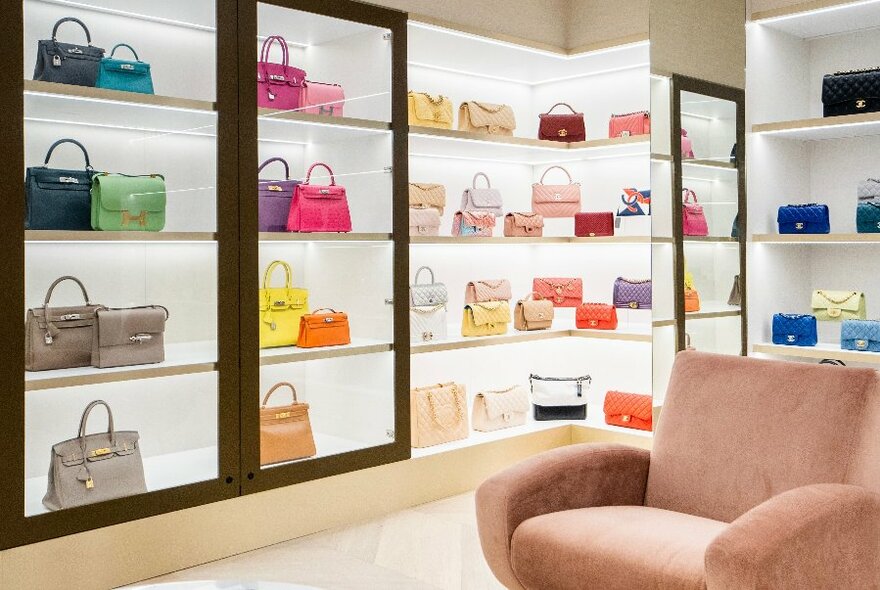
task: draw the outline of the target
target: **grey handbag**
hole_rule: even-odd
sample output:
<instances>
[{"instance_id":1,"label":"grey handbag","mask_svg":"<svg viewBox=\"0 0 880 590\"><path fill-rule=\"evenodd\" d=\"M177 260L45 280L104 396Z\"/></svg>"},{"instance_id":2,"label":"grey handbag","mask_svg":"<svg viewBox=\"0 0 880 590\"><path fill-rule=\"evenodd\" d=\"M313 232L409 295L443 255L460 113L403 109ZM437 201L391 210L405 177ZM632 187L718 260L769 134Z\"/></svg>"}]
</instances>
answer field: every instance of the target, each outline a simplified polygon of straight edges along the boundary
<instances>
[{"instance_id":1,"label":"grey handbag","mask_svg":"<svg viewBox=\"0 0 880 590\"><path fill-rule=\"evenodd\" d=\"M727 304L733 306L737 306L741 305L741 295L740 276L735 274L733 285L728 299Z\"/></svg>"},{"instance_id":2,"label":"grey handbag","mask_svg":"<svg viewBox=\"0 0 880 590\"><path fill-rule=\"evenodd\" d=\"M410 285L410 307L429 306L434 306L440 304L446 304L448 301L448 295L446 287L443 283L436 283L433 272L428 266L423 266L418 269L415 276L414 284ZM423 271L427 271L430 276L430 283L419 283L419 277Z\"/></svg>"},{"instance_id":3,"label":"grey handbag","mask_svg":"<svg viewBox=\"0 0 880 590\"><path fill-rule=\"evenodd\" d=\"M96 367L103 368L159 363L165 360L164 341L165 324L169 316L168 310L163 306L144 306L120 309L112 308L102 308L97 310L91 364Z\"/></svg>"},{"instance_id":4,"label":"grey handbag","mask_svg":"<svg viewBox=\"0 0 880 590\"><path fill-rule=\"evenodd\" d=\"M503 214L503 201L502 196L499 190L491 188L491 183L488 177L485 173L479 172L473 177L472 187L464 191L462 197L460 210L469 212L478 211L491 213L496 217L501 217ZM483 177L487 184L487 188L477 188L476 184L478 177Z\"/></svg>"},{"instance_id":5,"label":"grey handbag","mask_svg":"<svg viewBox=\"0 0 880 590\"><path fill-rule=\"evenodd\" d=\"M873 201L880 201L880 180L872 178L867 179L859 182L857 193L858 202Z\"/></svg>"},{"instance_id":6,"label":"grey handbag","mask_svg":"<svg viewBox=\"0 0 880 590\"><path fill-rule=\"evenodd\" d=\"M91 362L96 312L102 306L90 303L87 291L81 281L71 276L63 276L54 281L47 291L42 308L28 309L26 318L25 367L27 371L39 371L89 366ZM79 286L86 304L78 306L50 308L49 303L55 288L62 282L70 280Z\"/></svg>"},{"instance_id":7,"label":"grey handbag","mask_svg":"<svg viewBox=\"0 0 880 590\"><path fill-rule=\"evenodd\" d=\"M78 19L71 17L65 17L55 23L50 40L39 40L34 76L34 80L91 87L95 87L101 61L105 53L105 49L92 46L90 32L84 23ZM85 32L88 46L57 42L58 27L65 22L72 22L80 25Z\"/></svg>"},{"instance_id":8,"label":"grey handbag","mask_svg":"<svg viewBox=\"0 0 880 590\"><path fill-rule=\"evenodd\" d=\"M115 431L112 410L107 403L101 400L95 400L86 407L81 418L77 437L53 445L51 452L47 491L42 504L51 511L100 502L146 492L145 476L139 444L139 434L135 431ZM98 405L104 406L108 414L108 430L104 433L86 435L87 420L91 411Z\"/></svg>"}]
</instances>

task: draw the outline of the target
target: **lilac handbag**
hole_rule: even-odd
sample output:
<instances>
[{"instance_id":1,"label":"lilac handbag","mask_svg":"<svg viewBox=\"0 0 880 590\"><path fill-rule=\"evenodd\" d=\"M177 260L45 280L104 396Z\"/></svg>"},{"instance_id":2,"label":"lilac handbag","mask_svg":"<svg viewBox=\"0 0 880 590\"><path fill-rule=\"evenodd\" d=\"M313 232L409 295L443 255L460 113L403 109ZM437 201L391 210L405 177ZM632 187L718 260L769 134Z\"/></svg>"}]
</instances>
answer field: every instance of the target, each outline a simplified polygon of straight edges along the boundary
<instances>
[{"instance_id":1,"label":"lilac handbag","mask_svg":"<svg viewBox=\"0 0 880 590\"><path fill-rule=\"evenodd\" d=\"M615 281L613 289L613 300L614 306L618 308L641 309L651 309L652 303L652 283L651 279L637 280L618 277Z\"/></svg>"},{"instance_id":2,"label":"lilac handbag","mask_svg":"<svg viewBox=\"0 0 880 590\"><path fill-rule=\"evenodd\" d=\"M283 158L273 157L263 162L259 167L258 172L262 171L269 163L278 162L284 164L285 174L284 180L258 180L259 232L286 232L291 203L295 187L301 182L297 180L290 180L289 165Z\"/></svg>"}]
</instances>

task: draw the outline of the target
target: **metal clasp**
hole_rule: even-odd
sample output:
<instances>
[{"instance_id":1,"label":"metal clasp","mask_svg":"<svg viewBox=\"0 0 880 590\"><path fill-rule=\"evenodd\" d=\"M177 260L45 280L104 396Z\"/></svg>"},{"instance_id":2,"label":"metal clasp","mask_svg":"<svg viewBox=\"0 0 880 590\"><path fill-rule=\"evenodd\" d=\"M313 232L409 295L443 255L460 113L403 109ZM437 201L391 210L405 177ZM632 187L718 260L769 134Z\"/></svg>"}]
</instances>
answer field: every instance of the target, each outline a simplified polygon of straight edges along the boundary
<instances>
[{"instance_id":1,"label":"metal clasp","mask_svg":"<svg viewBox=\"0 0 880 590\"><path fill-rule=\"evenodd\" d=\"M629 415L624 415L621 417L621 421L627 423L629 423L631 419L631 416Z\"/></svg>"},{"instance_id":2,"label":"metal clasp","mask_svg":"<svg viewBox=\"0 0 880 590\"><path fill-rule=\"evenodd\" d=\"M56 54L54 54L52 59L52 63L54 67L60 67L62 63L62 59L60 55Z\"/></svg>"},{"instance_id":3,"label":"metal clasp","mask_svg":"<svg viewBox=\"0 0 880 590\"><path fill-rule=\"evenodd\" d=\"M866 340L855 340L855 345L858 350L863 350L867 349L868 345L868 341Z\"/></svg>"},{"instance_id":4,"label":"metal clasp","mask_svg":"<svg viewBox=\"0 0 880 590\"><path fill-rule=\"evenodd\" d=\"M805 226L805 223L803 222L796 222L795 225L795 229L799 230L803 230Z\"/></svg>"},{"instance_id":5,"label":"metal clasp","mask_svg":"<svg viewBox=\"0 0 880 590\"><path fill-rule=\"evenodd\" d=\"M427 331L422 333L422 339L425 343L426 342L433 340L433 333L429 331Z\"/></svg>"},{"instance_id":6,"label":"metal clasp","mask_svg":"<svg viewBox=\"0 0 880 590\"><path fill-rule=\"evenodd\" d=\"M125 70L133 71L135 69L134 65L130 64L120 64L120 69Z\"/></svg>"},{"instance_id":7,"label":"metal clasp","mask_svg":"<svg viewBox=\"0 0 880 590\"><path fill-rule=\"evenodd\" d=\"M140 333L130 337L130 342L137 344L141 344L146 341L152 340L152 335L145 333Z\"/></svg>"},{"instance_id":8,"label":"metal clasp","mask_svg":"<svg viewBox=\"0 0 880 590\"><path fill-rule=\"evenodd\" d=\"M334 318L330 317L327 317L323 319L324 324L325 323L330 323L334 322Z\"/></svg>"},{"instance_id":9,"label":"metal clasp","mask_svg":"<svg viewBox=\"0 0 880 590\"><path fill-rule=\"evenodd\" d=\"M629 303L629 307L632 309L638 309L639 304L635 301L633 301Z\"/></svg>"},{"instance_id":10,"label":"metal clasp","mask_svg":"<svg viewBox=\"0 0 880 590\"><path fill-rule=\"evenodd\" d=\"M557 133L559 137L565 137L568 135L568 131L565 129L560 129Z\"/></svg>"},{"instance_id":11,"label":"metal clasp","mask_svg":"<svg viewBox=\"0 0 880 590\"><path fill-rule=\"evenodd\" d=\"M865 108L867 105L867 101L864 99L857 99L855 103L856 108L861 109Z\"/></svg>"},{"instance_id":12,"label":"metal clasp","mask_svg":"<svg viewBox=\"0 0 880 590\"><path fill-rule=\"evenodd\" d=\"M789 335L786 337L786 341L789 343L795 343L797 339L795 335Z\"/></svg>"},{"instance_id":13,"label":"metal clasp","mask_svg":"<svg viewBox=\"0 0 880 590\"><path fill-rule=\"evenodd\" d=\"M63 321L81 320L81 315L76 313L72 313L74 314L68 314L62 315L60 319Z\"/></svg>"},{"instance_id":14,"label":"metal clasp","mask_svg":"<svg viewBox=\"0 0 880 590\"><path fill-rule=\"evenodd\" d=\"M89 457L98 457L110 454L112 450L109 448L99 448L89 452Z\"/></svg>"},{"instance_id":15,"label":"metal clasp","mask_svg":"<svg viewBox=\"0 0 880 590\"><path fill-rule=\"evenodd\" d=\"M282 412L280 413L276 413L275 416L276 419L282 419L291 417L291 412Z\"/></svg>"}]
</instances>

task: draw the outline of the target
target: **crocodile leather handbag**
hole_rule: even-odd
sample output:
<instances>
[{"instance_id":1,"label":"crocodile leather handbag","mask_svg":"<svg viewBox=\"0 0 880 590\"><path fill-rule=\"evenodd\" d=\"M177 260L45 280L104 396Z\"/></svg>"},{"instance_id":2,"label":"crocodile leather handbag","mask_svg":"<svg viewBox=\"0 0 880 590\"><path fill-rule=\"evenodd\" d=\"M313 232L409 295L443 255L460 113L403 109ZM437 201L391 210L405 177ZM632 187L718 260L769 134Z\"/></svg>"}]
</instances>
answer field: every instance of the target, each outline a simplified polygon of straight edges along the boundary
<instances>
[{"instance_id":1,"label":"crocodile leather handbag","mask_svg":"<svg viewBox=\"0 0 880 590\"><path fill-rule=\"evenodd\" d=\"M410 126L417 126L446 129L453 129L453 105L448 97L440 95L435 96L427 93L409 91L408 96L408 122Z\"/></svg>"},{"instance_id":2,"label":"crocodile leather handbag","mask_svg":"<svg viewBox=\"0 0 880 590\"><path fill-rule=\"evenodd\" d=\"M578 237L609 237L614 235L614 216L613 212L581 212L574 215L574 235Z\"/></svg>"},{"instance_id":3,"label":"crocodile leather handbag","mask_svg":"<svg viewBox=\"0 0 880 590\"><path fill-rule=\"evenodd\" d=\"M464 308L461 331L462 337L473 337L497 335L502 335L506 333L511 319L510 307L508 301L492 301L468 304Z\"/></svg>"},{"instance_id":4,"label":"crocodile leather handbag","mask_svg":"<svg viewBox=\"0 0 880 590\"><path fill-rule=\"evenodd\" d=\"M294 193L296 186L300 184L300 180L291 180L289 166L284 158L274 157L264 161L258 168L258 173L271 163L278 162L284 166L284 180L259 180L258 187L259 232L287 232L287 222Z\"/></svg>"},{"instance_id":5,"label":"crocodile leather handbag","mask_svg":"<svg viewBox=\"0 0 880 590\"><path fill-rule=\"evenodd\" d=\"M512 212L505 215L504 222L504 237L543 237L544 220L542 215L537 213L526 213Z\"/></svg>"},{"instance_id":6,"label":"crocodile leather handbag","mask_svg":"<svg viewBox=\"0 0 880 590\"><path fill-rule=\"evenodd\" d=\"M587 395L591 382L591 378L588 374L580 377L543 377L533 374L529 378L535 420L539 421L560 420L585 420L587 412Z\"/></svg>"},{"instance_id":7,"label":"crocodile leather handbag","mask_svg":"<svg viewBox=\"0 0 880 590\"><path fill-rule=\"evenodd\" d=\"M866 302L864 293L856 291L839 291L815 290L812 295L811 300L812 311L818 321L841 321L849 319L866 319Z\"/></svg>"},{"instance_id":8,"label":"crocodile leather handbag","mask_svg":"<svg viewBox=\"0 0 880 590\"><path fill-rule=\"evenodd\" d=\"M695 157L693 149L693 145L692 140L688 137L686 129L681 128L681 155L683 159L694 159Z\"/></svg>"},{"instance_id":9,"label":"crocodile leather handbag","mask_svg":"<svg viewBox=\"0 0 880 590\"><path fill-rule=\"evenodd\" d=\"M305 70L290 66L289 49L284 37L273 35L266 38L262 45L259 61L257 63L257 99L258 107L283 110L298 110L301 105L302 92L306 74ZM270 62L271 48L276 42L280 45L282 52L282 62Z\"/></svg>"},{"instance_id":10,"label":"crocodile leather handbag","mask_svg":"<svg viewBox=\"0 0 880 590\"><path fill-rule=\"evenodd\" d=\"M301 111L310 114L340 117L344 116L345 93L343 87L338 84L320 82L305 80L302 88Z\"/></svg>"},{"instance_id":11,"label":"crocodile leather handbag","mask_svg":"<svg viewBox=\"0 0 880 590\"><path fill-rule=\"evenodd\" d=\"M823 115L827 117L880 111L880 68L838 72L823 76L822 91Z\"/></svg>"},{"instance_id":12,"label":"crocodile leather handbag","mask_svg":"<svg viewBox=\"0 0 880 590\"><path fill-rule=\"evenodd\" d=\"M307 173L304 183L296 185L287 223L287 230L293 232L336 232L344 233L352 231L352 225L345 187L336 184L334 173L328 165L319 162L311 165ZM318 166L325 168L330 176L330 185L311 184L311 173Z\"/></svg>"},{"instance_id":13,"label":"crocodile leather handbag","mask_svg":"<svg viewBox=\"0 0 880 590\"><path fill-rule=\"evenodd\" d=\"M445 186L441 184L429 183L409 183L408 189L409 203L409 207L428 207L436 209L441 216L443 214L446 204L446 193Z\"/></svg>"},{"instance_id":14,"label":"crocodile leather handbag","mask_svg":"<svg viewBox=\"0 0 880 590\"><path fill-rule=\"evenodd\" d=\"M772 324L772 343L778 345L805 346L815 346L818 341L816 317L811 315L778 313L773 315Z\"/></svg>"},{"instance_id":15,"label":"crocodile leather handbag","mask_svg":"<svg viewBox=\"0 0 880 590\"><path fill-rule=\"evenodd\" d=\"M641 216L650 215L651 194L651 190L640 190L633 188L623 188L624 193L621 197L622 206L618 208L617 215L619 217Z\"/></svg>"},{"instance_id":16,"label":"crocodile leather handbag","mask_svg":"<svg viewBox=\"0 0 880 590\"><path fill-rule=\"evenodd\" d=\"M612 114L609 124L609 138L625 137L650 134L650 115L648 111L638 111L636 112L618 115Z\"/></svg>"},{"instance_id":17,"label":"crocodile leather handbag","mask_svg":"<svg viewBox=\"0 0 880 590\"><path fill-rule=\"evenodd\" d=\"M338 312L330 308L323 308L304 315L300 318L300 326L296 346L306 348L347 345L351 343L349 320L348 315L343 312Z\"/></svg>"},{"instance_id":18,"label":"crocodile leather handbag","mask_svg":"<svg viewBox=\"0 0 880 590\"><path fill-rule=\"evenodd\" d=\"M38 41L37 56L33 78L34 80L92 87L96 85L100 64L106 50L92 45L90 33L85 24L78 19L71 17L65 17L56 22L53 28L51 39ZM86 46L60 42L57 39L58 28L65 22L77 23L84 30L87 42Z\"/></svg>"},{"instance_id":19,"label":"crocodile leather handbag","mask_svg":"<svg viewBox=\"0 0 880 590\"><path fill-rule=\"evenodd\" d=\"M91 185L93 172L86 149L81 143L72 139L62 139L57 141L48 149L43 166L27 167L25 184L26 204L27 210L25 224L26 229L43 230L91 231ZM85 168L76 170L48 168L48 163L56 147L66 143L73 144L81 149L85 158Z\"/></svg>"},{"instance_id":20,"label":"crocodile leather handbag","mask_svg":"<svg viewBox=\"0 0 880 590\"><path fill-rule=\"evenodd\" d=\"M135 50L129 45L121 43L113 47L109 57L105 57L101 60L96 85L99 88L147 94L154 94L150 64L140 60ZM121 47L127 48L134 55L134 60L126 60L114 58L115 51Z\"/></svg>"},{"instance_id":21,"label":"crocodile leather handbag","mask_svg":"<svg viewBox=\"0 0 880 590\"><path fill-rule=\"evenodd\" d=\"M857 202L856 219L857 233L880 233L880 202L868 201Z\"/></svg>"},{"instance_id":22,"label":"crocodile leather handbag","mask_svg":"<svg viewBox=\"0 0 880 590\"><path fill-rule=\"evenodd\" d=\"M526 423L529 406L528 392L525 387L518 385L502 390L485 390L476 394L474 401L472 415L472 426L475 431L488 432L522 425Z\"/></svg>"},{"instance_id":23,"label":"crocodile leather handbag","mask_svg":"<svg viewBox=\"0 0 880 590\"><path fill-rule=\"evenodd\" d=\"M166 187L164 177L158 174L134 176L119 174L100 173L93 176L91 192L91 225L94 230L113 231L147 231L158 232L164 228L166 216Z\"/></svg>"},{"instance_id":24,"label":"crocodile leather handbag","mask_svg":"<svg viewBox=\"0 0 880 590\"><path fill-rule=\"evenodd\" d=\"M486 103L474 101L469 101L461 104L459 111L459 117L458 130L504 136L512 136L516 126L514 111L511 106Z\"/></svg>"},{"instance_id":25,"label":"crocodile leather handbag","mask_svg":"<svg viewBox=\"0 0 880 590\"><path fill-rule=\"evenodd\" d=\"M577 307L583 303L583 281L579 278L568 278L542 277L533 279L532 291L538 294L545 299L552 301L554 307Z\"/></svg>"},{"instance_id":26,"label":"crocodile leather handbag","mask_svg":"<svg viewBox=\"0 0 880 590\"><path fill-rule=\"evenodd\" d=\"M466 390L464 385L450 382L412 389L410 393L411 419L411 446L415 448L424 448L467 438L469 433Z\"/></svg>"},{"instance_id":27,"label":"crocodile leather handbag","mask_svg":"<svg viewBox=\"0 0 880 590\"><path fill-rule=\"evenodd\" d=\"M651 279L647 279L639 280L619 277L614 281L613 292L613 302L615 307L619 308L642 309L651 309L652 303L652 283Z\"/></svg>"},{"instance_id":28,"label":"crocodile leather handbag","mask_svg":"<svg viewBox=\"0 0 880 590\"><path fill-rule=\"evenodd\" d=\"M100 308L96 310L96 329L93 341L93 347L91 364L96 367L103 368L160 363L165 360L164 335L166 322L169 317L169 311L161 306L143 306L122 309Z\"/></svg>"},{"instance_id":29,"label":"crocodile leather handbag","mask_svg":"<svg viewBox=\"0 0 880 590\"><path fill-rule=\"evenodd\" d=\"M504 301L508 301L512 298L510 281L504 279L496 280L480 280L467 283L465 291L465 303L468 304L477 302Z\"/></svg>"},{"instance_id":30,"label":"crocodile leather handbag","mask_svg":"<svg viewBox=\"0 0 880 590\"><path fill-rule=\"evenodd\" d=\"M538 183L532 185L532 210L546 218L559 218L572 217L581 210L581 188L580 183L575 183L567 169L560 166L551 166L544 171ZM544 184L546 174L553 169L558 169L565 173L568 180L568 184L558 185Z\"/></svg>"},{"instance_id":31,"label":"crocodile leather handbag","mask_svg":"<svg viewBox=\"0 0 880 590\"><path fill-rule=\"evenodd\" d=\"M425 266L421 266L415 274L414 283L409 286L410 294L410 306L414 307L419 306L431 306L448 303L448 293L445 284L436 282L432 268ZM426 270L430 278L430 282L426 283L419 283L420 275Z\"/></svg>"},{"instance_id":32,"label":"crocodile leather handbag","mask_svg":"<svg viewBox=\"0 0 880 590\"><path fill-rule=\"evenodd\" d=\"M535 293L531 293L526 297L517 302L514 312L514 328L519 331L529 331L547 329L551 328L554 317L554 307L552 302Z\"/></svg>"},{"instance_id":33,"label":"crocodile leather handbag","mask_svg":"<svg viewBox=\"0 0 880 590\"><path fill-rule=\"evenodd\" d=\"M88 404L81 417L77 437L52 445L47 491L42 502L48 510L59 510L96 503L147 492L138 431L116 431L111 407L103 400L97 400ZM87 434L87 423L91 410L100 405L108 411L108 430L102 433Z\"/></svg>"},{"instance_id":34,"label":"crocodile leather handbag","mask_svg":"<svg viewBox=\"0 0 880 590\"><path fill-rule=\"evenodd\" d=\"M843 322L841 328L841 348L845 350L853 350L875 352L880 352L880 321L874 320L858 320L848 319Z\"/></svg>"},{"instance_id":35,"label":"crocodile leather handbag","mask_svg":"<svg viewBox=\"0 0 880 590\"><path fill-rule=\"evenodd\" d=\"M461 206L461 211L468 212L485 212L492 213L495 217L499 217L503 215L502 207L503 201L500 191L491 187L491 183L488 177L485 173L479 172L474 176L472 183L472 187L464 190L462 195ZM486 180L487 188L477 188L477 179L481 177Z\"/></svg>"},{"instance_id":36,"label":"crocodile leather handbag","mask_svg":"<svg viewBox=\"0 0 880 590\"><path fill-rule=\"evenodd\" d=\"M627 393L617 391L608 391L604 399L603 408L606 424L611 425L648 431L652 431L653 399L651 395Z\"/></svg>"},{"instance_id":37,"label":"crocodile leather handbag","mask_svg":"<svg viewBox=\"0 0 880 590\"><path fill-rule=\"evenodd\" d=\"M439 230L441 223L440 213L434 208L421 206L423 207L409 207L409 235L413 237L424 237L439 236Z\"/></svg>"},{"instance_id":38,"label":"crocodile leather handbag","mask_svg":"<svg viewBox=\"0 0 880 590\"><path fill-rule=\"evenodd\" d=\"M584 303L577 307L575 316L576 328L581 329L612 330L616 330L618 325L618 319L615 307L608 303Z\"/></svg>"},{"instance_id":39,"label":"crocodile leather handbag","mask_svg":"<svg viewBox=\"0 0 880 590\"><path fill-rule=\"evenodd\" d=\"M259 293L260 348L291 346L296 344L299 332L300 319L308 310L308 293L306 289L293 287L293 272L289 264L283 261L274 261L267 267L263 281L263 286ZM271 287L272 274L279 268L283 269L285 274L285 284L281 287Z\"/></svg>"},{"instance_id":40,"label":"crocodile leather handbag","mask_svg":"<svg viewBox=\"0 0 880 590\"><path fill-rule=\"evenodd\" d=\"M410 341L414 343L429 342L439 340L445 340L447 337L447 309L445 303L439 303L435 305L419 306L411 306L409 310L410 328Z\"/></svg>"},{"instance_id":41,"label":"crocodile leather handbag","mask_svg":"<svg viewBox=\"0 0 880 590\"><path fill-rule=\"evenodd\" d=\"M297 393L292 383L282 382L275 385L265 394L260 407L259 427L260 431L260 465L264 466L311 457L317 453L309 415L309 404L297 401ZM290 389L293 401L289 404L268 406L270 398L280 388Z\"/></svg>"},{"instance_id":42,"label":"crocodile leather handbag","mask_svg":"<svg viewBox=\"0 0 880 590\"><path fill-rule=\"evenodd\" d=\"M829 209L826 204L787 205L779 207L777 215L777 221L780 234L825 234L830 233L830 220Z\"/></svg>"},{"instance_id":43,"label":"crocodile leather handbag","mask_svg":"<svg viewBox=\"0 0 880 590\"><path fill-rule=\"evenodd\" d=\"M586 140L586 134L584 118L584 113L575 111L568 103L556 103L547 112L539 115L539 122L538 139L550 141L567 142L581 142ZM553 114L552 111L559 106L567 107L572 113Z\"/></svg>"},{"instance_id":44,"label":"crocodile leather handbag","mask_svg":"<svg viewBox=\"0 0 880 590\"><path fill-rule=\"evenodd\" d=\"M453 217L452 235L466 237L492 237L494 228L496 224L496 219L494 213L482 211L457 211Z\"/></svg>"},{"instance_id":45,"label":"crocodile leather handbag","mask_svg":"<svg viewBox=\"0 0 880 590\"><path fill-rule=\"evenodd\" d=\"M685 188L682 195L682 213L683 235L688 236L708 236L709 232L707 222L703 208L698 202L696 194L693 190Z\"/></svg>"}]
</instances>

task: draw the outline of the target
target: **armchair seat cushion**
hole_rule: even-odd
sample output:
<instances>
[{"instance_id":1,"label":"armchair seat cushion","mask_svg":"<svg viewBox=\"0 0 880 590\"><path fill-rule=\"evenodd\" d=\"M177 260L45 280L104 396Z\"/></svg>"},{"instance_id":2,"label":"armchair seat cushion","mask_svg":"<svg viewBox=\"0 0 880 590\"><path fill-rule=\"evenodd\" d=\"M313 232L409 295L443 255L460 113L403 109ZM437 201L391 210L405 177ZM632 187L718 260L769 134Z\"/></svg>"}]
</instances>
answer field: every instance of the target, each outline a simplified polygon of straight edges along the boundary
<instances>
[{"instance_id":1,"label":"armchair seat cushion","mask_svg":"<svg viewBox=\"0 0 880 590\"><path fill-rule=\"evenodd\" d=\"M658 590L701 590L706 588L705 561L706 547L730 525L723 522L662 509L639 506L610 506L578 509L552 513L530 518L518 526L513 534L511 548L511 566L519 581L527 590L580 590L591 588L606 590L631 590L635 588L650 588Z\"/></svg>"}]
</instances>

